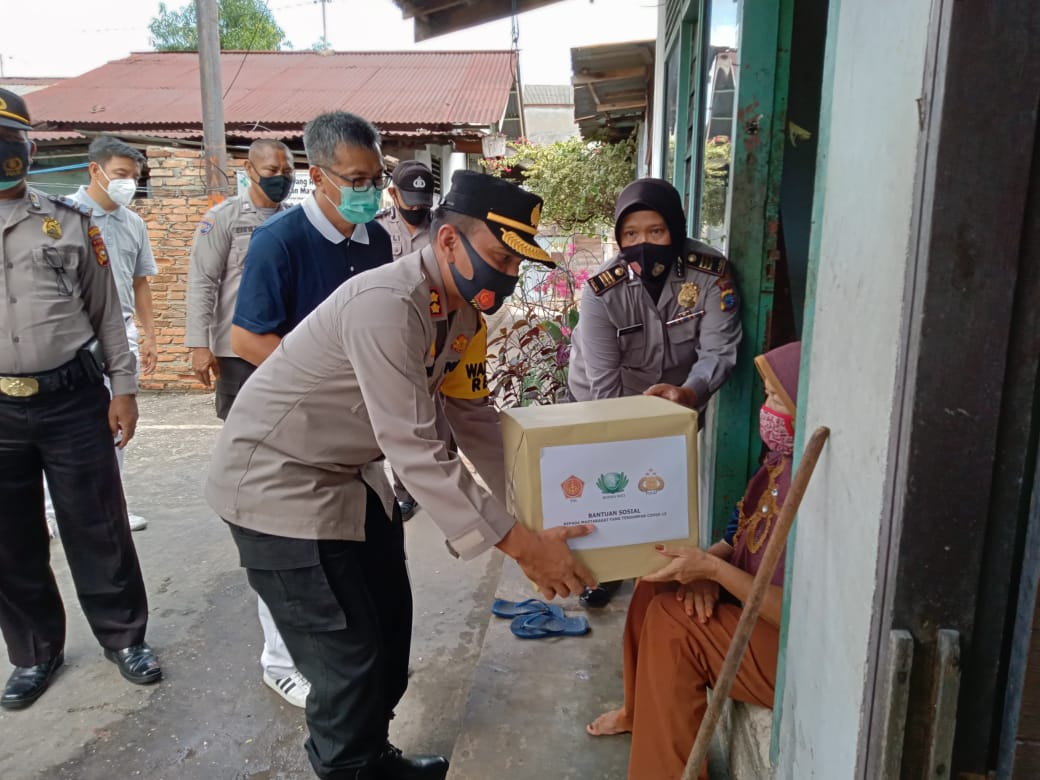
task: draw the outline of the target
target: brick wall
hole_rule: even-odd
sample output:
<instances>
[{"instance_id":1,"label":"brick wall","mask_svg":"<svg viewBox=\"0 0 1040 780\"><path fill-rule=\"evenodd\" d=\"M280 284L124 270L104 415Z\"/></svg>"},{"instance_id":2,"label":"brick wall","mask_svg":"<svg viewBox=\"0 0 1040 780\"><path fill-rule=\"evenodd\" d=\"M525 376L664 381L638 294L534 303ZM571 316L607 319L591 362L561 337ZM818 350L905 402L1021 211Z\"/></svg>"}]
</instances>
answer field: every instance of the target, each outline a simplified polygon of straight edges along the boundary
<instances>
[{"instance_id":1,"label":"brick wall","mask_svg":"<svg viewBox=\"0 0 1040 780\"><path fill-rule=\"evenodd\" d=\"M132 207L146 222L159 273L150 279L153 298L158 360L155 373L141 379L141 389L158 390L205 390L195 379L191 371L189 350L184 345L187 282L190 250L195 228L207 209L203 160L201 151L176 148L148 147L147 152L152 197L135 201ZM231 192L235 191L233 170L241 165L241 161L231 161Z\"/></svg>"}]
</instances>

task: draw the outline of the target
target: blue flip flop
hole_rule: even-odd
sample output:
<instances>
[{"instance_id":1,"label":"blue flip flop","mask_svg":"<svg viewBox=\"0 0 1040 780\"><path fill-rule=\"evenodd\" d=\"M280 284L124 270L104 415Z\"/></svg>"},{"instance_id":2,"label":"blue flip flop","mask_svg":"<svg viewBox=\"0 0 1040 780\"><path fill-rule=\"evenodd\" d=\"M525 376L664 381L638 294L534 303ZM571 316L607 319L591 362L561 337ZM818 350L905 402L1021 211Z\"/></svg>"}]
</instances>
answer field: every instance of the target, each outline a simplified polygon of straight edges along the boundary
<instances>
[{"instance_id":1,"label":"blue flip flop","mask_svg":"<svg viewBox=\"0 0 1040 780\"><path fill-rule=\"evenodd\" d=\"M532 598L521 602L514 602L502 599L495 600L491 608L491 613L498 617L511 619L517 617L538 614L549 614L564 618L564 610L559 605L551 605L538 599Z\"/></svg>"},{"instance_id":2,"label":"blue flip flop","mask_svg":"<svg viewBox=\"0 0 1040 780\"><path fill-rule=\"evenodd\" d=\"M580 636L589 632L590 628L587 618L581 617L567 617L544 613L537 613L516 617L511 624L511 631L518 637L524 639L536 639L557 636Z\"/></svg>"}]
</instances>

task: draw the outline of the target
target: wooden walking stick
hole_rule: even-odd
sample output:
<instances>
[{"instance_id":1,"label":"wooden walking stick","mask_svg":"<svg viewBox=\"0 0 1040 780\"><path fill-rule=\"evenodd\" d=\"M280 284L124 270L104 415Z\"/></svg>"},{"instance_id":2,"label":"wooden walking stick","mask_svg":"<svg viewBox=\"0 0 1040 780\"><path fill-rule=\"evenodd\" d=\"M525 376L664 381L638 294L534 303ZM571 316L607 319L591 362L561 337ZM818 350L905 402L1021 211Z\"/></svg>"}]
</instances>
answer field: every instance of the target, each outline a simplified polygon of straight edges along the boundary
<instances>
[{"instance_id":1,"label":"wooden walking stick","mask_svg":"<svg viewBox=\"0 0 1040 780\"><path fill-rule=\"evenodd\" d=\"M710 703L703 719L681 780L694 780L707 757L709 746L725 703L728 699L740 664L748 644L766 592L786 544L790 529L820 454L830 432L827 427L819 427L811 435L788 492L754 580L711 697Z\"/></svg>"}]
</instances>

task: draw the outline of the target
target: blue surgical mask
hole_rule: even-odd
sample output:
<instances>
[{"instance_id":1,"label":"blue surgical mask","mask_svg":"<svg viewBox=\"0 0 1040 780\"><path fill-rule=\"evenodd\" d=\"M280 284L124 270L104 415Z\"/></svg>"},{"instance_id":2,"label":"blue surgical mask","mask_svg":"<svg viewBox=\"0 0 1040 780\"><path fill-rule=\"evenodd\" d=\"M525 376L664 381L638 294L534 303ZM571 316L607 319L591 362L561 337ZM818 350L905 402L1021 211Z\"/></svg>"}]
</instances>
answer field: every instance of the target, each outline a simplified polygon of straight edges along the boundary
<instances>
[{"instance_id":1,"label":"blue surgical mask","mask_svg":"<svg viewBox=\"0 0 1040 780\"><path fill-rule=\"evenodd\" d=\"M18 186L27 176L30 163L30 144L26 141L0 140L0 190L6 190Z\"/></svg>"}]
</instances>

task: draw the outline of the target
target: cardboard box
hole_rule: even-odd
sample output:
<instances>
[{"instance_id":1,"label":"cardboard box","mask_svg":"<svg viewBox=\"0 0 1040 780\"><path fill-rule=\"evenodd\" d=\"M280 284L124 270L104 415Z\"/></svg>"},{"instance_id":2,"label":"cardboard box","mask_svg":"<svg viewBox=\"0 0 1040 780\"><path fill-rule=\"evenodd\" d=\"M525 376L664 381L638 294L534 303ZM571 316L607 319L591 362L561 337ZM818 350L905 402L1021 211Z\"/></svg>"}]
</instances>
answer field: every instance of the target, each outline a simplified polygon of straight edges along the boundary
<instances>
[{"instance_id":1,"label":"cardboard box","mask_svg":"<svg viewBox=\"0 0 1040 780\"><path fill-rule=\"evenodd\" d=\"M504 410L501 416L506 468L507 505L520 521L533 530L592 522L597 528L591 535L570 541L571 549L601 582L642 576L663 566L666 561L654 550L654 544L696 545L698 532L697 455L697 413L658 397L632 397Z\"/></svg>"}]
</instances>

